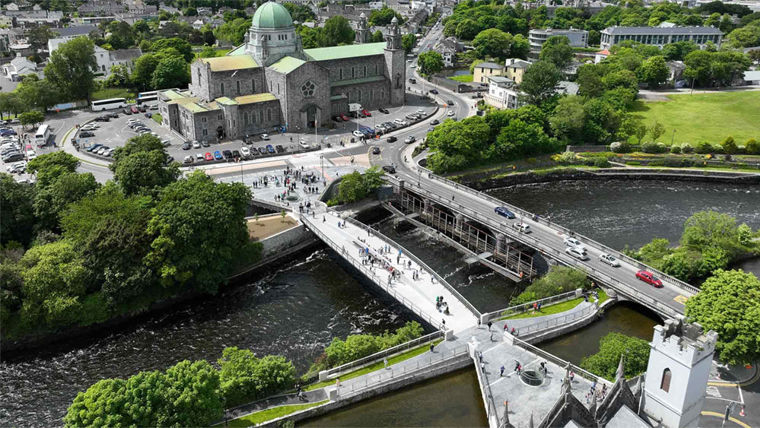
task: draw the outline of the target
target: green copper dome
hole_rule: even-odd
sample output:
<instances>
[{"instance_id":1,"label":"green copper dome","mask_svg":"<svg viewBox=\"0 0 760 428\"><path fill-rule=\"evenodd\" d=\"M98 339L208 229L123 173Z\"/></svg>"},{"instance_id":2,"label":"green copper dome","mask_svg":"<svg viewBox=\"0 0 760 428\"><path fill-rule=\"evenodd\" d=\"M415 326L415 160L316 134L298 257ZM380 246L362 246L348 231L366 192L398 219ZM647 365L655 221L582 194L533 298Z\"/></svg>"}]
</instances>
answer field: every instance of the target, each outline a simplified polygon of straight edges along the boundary
<instances>
[{"instance_id":1,"label":"green copper dome","mask_svg":"<svg viewBox=\"0 0 760 428\"><path fill-rule=\"evenodd\" d=\"M252 19L252 27L262 29L275 29L288 28L293 26L293 22L291 16L285 7L273 1L268 1L260 6L256 11Z\"/></svg>"}]
</instances>

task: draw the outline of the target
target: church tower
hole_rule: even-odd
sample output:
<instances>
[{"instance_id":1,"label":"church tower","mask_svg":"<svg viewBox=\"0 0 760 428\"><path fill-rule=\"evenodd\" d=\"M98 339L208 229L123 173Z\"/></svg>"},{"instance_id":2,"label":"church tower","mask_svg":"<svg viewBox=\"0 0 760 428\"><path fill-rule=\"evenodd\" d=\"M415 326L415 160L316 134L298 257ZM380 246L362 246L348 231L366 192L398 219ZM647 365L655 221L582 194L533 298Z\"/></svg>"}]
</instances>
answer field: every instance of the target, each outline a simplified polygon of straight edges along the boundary
<instances>
[{"instance_id":1,"label":"church tower","mask_svg":"<svg viewBox=\"0 0 760 428\"><path fill-rule=\"evenodd\" d=\"M361 44L369 42L370 37L367 18L364 12L362 12L359 18L356 31L355 32L356 38L355 40L357 44Z\"/></svg>"},{"instance_id":2,"label":"church tower","mask_svg":"<svg viewBox=\"0 0 760 428\"><path fill-rule=\"evenodd\" d=\"M668 428L697 427L704 400L713 354L718 336L713 330L705 333L699 324L689 324L680 318L666 320L664 326L654 326L654 332L645 380L644 396L644 413Z\"/></svg>"},{"instance_id":3,"label":"church tower","mask_svg":"<svg viewBox=\"0 0 760 428\"><path fill-rule=\"evenodd\" d=\"M386 68L386 73L389 79L390 85L390 96L389 101L391 105L400 105L404 103L405 97L405 74L406 70L405 63L405 53L401 46L401 37L400 30L398 26L398 20L395 16L388 27L388 32L386 35L386 46L384 52Z\"/></svg>"}]
</instances>

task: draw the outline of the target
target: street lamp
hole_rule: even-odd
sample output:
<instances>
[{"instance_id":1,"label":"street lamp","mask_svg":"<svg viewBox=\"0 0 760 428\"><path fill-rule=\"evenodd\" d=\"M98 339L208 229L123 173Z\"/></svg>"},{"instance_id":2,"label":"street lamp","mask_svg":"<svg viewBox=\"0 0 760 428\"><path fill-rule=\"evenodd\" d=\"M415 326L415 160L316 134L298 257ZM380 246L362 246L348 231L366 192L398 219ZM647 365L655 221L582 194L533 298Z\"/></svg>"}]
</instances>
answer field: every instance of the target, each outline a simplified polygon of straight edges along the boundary
<instances>
[{"instance_id":1,"label":"street lamp","mask_svg":"<svg viewBox=\"0 0 760 428\"><path fill-rule=\"evenodd\" d=\"M324 156L325 155L321 154L320 155L321 173L324 181Z\"/></svg>"}]
</instances>

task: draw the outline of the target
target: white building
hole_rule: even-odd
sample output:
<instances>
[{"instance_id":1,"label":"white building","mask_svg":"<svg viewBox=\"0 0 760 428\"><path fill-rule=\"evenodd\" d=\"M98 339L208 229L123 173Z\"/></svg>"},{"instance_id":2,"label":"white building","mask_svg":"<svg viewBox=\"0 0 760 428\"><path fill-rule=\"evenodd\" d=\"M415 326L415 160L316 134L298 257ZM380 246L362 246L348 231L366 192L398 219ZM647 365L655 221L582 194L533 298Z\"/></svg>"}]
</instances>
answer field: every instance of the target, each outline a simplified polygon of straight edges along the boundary
<instances>
[{"instance_id":1,"label":"white building","mask_svg":"<svg viewBox=\"0 0 760 428\"><path fill-rule=\"evenodd\" d=\"M530 30L528 38L530 47L529 56L528 56L530 60L538 60L541 49L543 45L550 37L557 36L566 36L569 40L570 46L575 47L588 47L588 31L570 28L571 29L554 29L548 28L546 29L538 29Z\"/></svg>"},{"instance_id":2,"label":"white building","mask_svg":"<svg viewBox=\"0 0 760 428\"><path fill-rule=\"evenodd\" d=\"M708 42L712 42L719 48L720 46L723 34L721 30L713 27L693 26L661 27L626 27L612 26L601 31L601 49L608 49L615 44L628 40L644 44L657 46L661 48L668 44L683 41L692 41L702 49L704 49Z\"/></svg>"},{"instance_id":3,"label":"white building","mask_svg":"<svg viewBox=\"0 0 760 428\"><path fill-rule=\"evenodd\" d=\"M2 66L3 76L13 81L20 81L23 76L29 74L37 74L37 68L36 64L25 57L16 57L9 63Z\"/></svg>"},{"instance_id":4,"label":"white building","mask_svg":"<svg viewBox=\"0 0 760 428\"><path fill-rule=\"evenodd\" d=\"M58 37L49 39L48 42L48 51L51 53L58 48L59 45L80 36L88 36L93 31L99 31L96 25L80 25L78 26L74 26L54 29L53 31L59 33Z\"/></svg>"},{"instance_id":5,"label":"white building","mask_svg":"<svg viewBox=\"0 0 760 428\"><path fill-rule=\"evenodd\" d=\"M517 109L520 105L518 99L519 93L513 81L505 76L492 76L487 78L489 82L488 92L485 94L484 99L485 103L496 108L503 109Z\"/></svg>"}]
</instances>

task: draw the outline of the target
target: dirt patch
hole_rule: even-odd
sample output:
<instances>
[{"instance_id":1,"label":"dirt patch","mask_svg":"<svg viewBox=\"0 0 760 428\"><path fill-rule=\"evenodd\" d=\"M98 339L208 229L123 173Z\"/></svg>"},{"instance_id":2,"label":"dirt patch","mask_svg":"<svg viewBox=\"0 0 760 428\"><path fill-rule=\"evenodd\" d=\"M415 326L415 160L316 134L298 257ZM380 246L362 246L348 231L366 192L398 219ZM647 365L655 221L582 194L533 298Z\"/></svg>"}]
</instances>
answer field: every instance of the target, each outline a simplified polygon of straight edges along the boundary
<instances>
[{"instance_id":1,"label":"dirt patch","mask_svg":"<svg viewBox=\"0 0 760 428\"><path fill-rule=\"evenodd\" d=\"M280 214L257 219L248 219L247 224L249 236L252 240L261 240L281 232L298 226L298 221L289 216L282 217Z\"/></svg>"}]
</instances>

